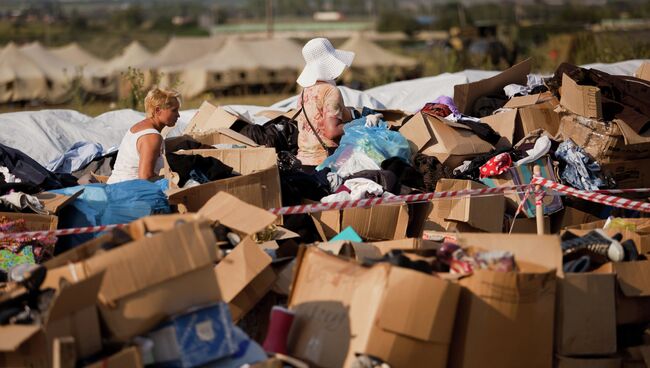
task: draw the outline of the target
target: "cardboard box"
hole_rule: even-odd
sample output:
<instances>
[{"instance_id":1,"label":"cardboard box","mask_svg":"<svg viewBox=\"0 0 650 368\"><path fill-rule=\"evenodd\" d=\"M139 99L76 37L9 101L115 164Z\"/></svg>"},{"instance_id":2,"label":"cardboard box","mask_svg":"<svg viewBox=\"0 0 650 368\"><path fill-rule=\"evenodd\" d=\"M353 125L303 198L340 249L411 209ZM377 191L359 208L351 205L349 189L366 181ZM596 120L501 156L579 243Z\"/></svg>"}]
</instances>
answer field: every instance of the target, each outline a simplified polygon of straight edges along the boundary
<instances>
[{"instance_id":1,"label":"cardboard box","mask_svg":"<svg viewBox=\"0 0 650 368\"><path fill-rule=\"evenodd\" d=\"M517 218L515 219L507 215L504 225L504 233L521 234L537 234L537 224L535 218ZM546 216L544 218L544 234L551 234L551 221L550 217Z\"/></svg>"},{"instance_id":2,"label":"cardboard box","mask_svg":"<svg viewBox=\"0 0 650 368\"><path fill-rule=\"evenodd\" d=\"M454 101L460 112L471 115L475 101L480 97L491 94L498 93L503 93L503 88L510 84L527 85L527 75L530 73L532 65L532 59L529 58L515 65L495 76L475 82L464 84L454 86Z\"/></svg>"},{"instance_id":3,"label":"cardboard box","mask_svg":"<svg viewBox=\"0 0 650 368\"><path fill-rule=\"evenodd\" d=\"M65 337L72 337L74 341L74 348L78 357L86 357L100 351L102 347L98 314L95 305L98 291L102 282L103 274L98 274L93 277L72 283L65 287L58 289L50 305L42 325L6 325L0 326L0 367L51 367L54 361L53 343L56 338Z\"/></svg>"},{"instance_id":4,"label":"cardboard box","mask_svg":"<svg viewBox=\"0 0 650 368\"><path fill-rule=\"evenodd\" d=\"M541 94L518 97L514 97L507 102L504 108L509 108L513 110L481 118L481 121L489 125L502 136L503 143L501 142L496 146L510 147L516 144L528 134L533 131L539 129L543 129L553 136L557 134L560 122L560 115L554 110L559 103L557 99L551 94L547 92Z\"/></svg>"},{"instance_id":5,"label":"cardboard box","mask_svg":"<svg viewBox=\"0 0 650 368\"><path fill-rule=\"evenodd\" d=\"M145 218L134 222L130 232L135 241L107 251L94 253L90 257L71 264L52 269L51 274L70 280L81 279L103 272L105 276L98 296L101 315L112 336L117 340L124 341L134 336L147 332L163 319L193 306L220 301L219 289L213 269L213 264L218 257L214 234L208 223L198 221L179 224L171 229L148 236L146 222L158 222ZM167 216L155 216L159 220ZM177 220L178 216L172 216L171 219Z\"/></svg>"},{"instance_id":6,"label":"cardboard box","mask_svg":"<svg viewBox=\"0 0 650 368\"><path fill-rule=\"evenodd\" d=\"M623 241L630 239L634 242L640 254L645 254L650 253L650 219L644 218L624 218L623 220L629 223L635 224L638 230L634 231L617 229L616 228L605 230L605 232L611 236L617 233L621 233L623 237ZM564 229L570 230L577 235L582 235L591 230L598 229L602 229L606 222L606 220L599 220L594 222L584 223L579 225L569 226ZM575 230L583 230L579 232Z\"/></svg>"},{"instance_id":7,"label":"cardboard box","mask_svg":"<svg viewBox=\"0 0 650 368\"><path fill-rule=\"evenodd\" d=\"M637 323L646 323L650 322L650 260L641 260L643 261L623 262L611 262L604 265L595 271L601 273L615 273L617 282L616 299L616 320L618 325Z\"/></svg>"},{"instance_id":8,"label":"cardboard box","mask_svg":"<svg viewBox=\"0 0 650 368\"><path fill-rule=\"evenodd\" d=\"M259 147L261 146L246 136L228 128L220 128L213 132L207 133L196 133L191 136L193 139L203 144L211 146L218 144L231 144L242 145L248 147Z\"/></svg>"},{"instance_id":9,"label":"cardboard box","mask_svg":"<svg viewBox=\"0 0 650 368\"><path fill-rule=\"evenodd\" d=\"M61 209L69 204L82 194L84 190L80 188L80 190L70 196L48 192L42 192L35 195L36 198L40 201L47 212L52 215L56 215Z\"/></svg>"},{"instance_id":10,"label":"cardboard box","mask_svg":"<svg viewBox=\"0 0 650 368\"><path fill-rule=\"evenodd\" d=\"M487 270L476 270L471 276L460 279L459 283L463 287L459 301L453 340L450 352L449 367L548 367L552 365L556 286L556 273L561 273L562 265L562 257L559 237L547 235L540 236L524 234L518 235L468 233L455 235L460 245L483 250L501 250L513 252L519 272L499 272Z\"/></svg>"},{"instance_id":11,"label":"cardboard box","mask_svg":"<svg viewBox=\"0 0 650 368\"><path fill-rule=\"evenodd\" d=\"M298 265L288 306L295 311L296 315L289 339L290 355L322 367L351 367L356 352L378 357L394 367L445 367L459 293L458 285L417 271L381 264L366 269L355 262L328 254L314 247L302 249L298 259Z\"/></svg>"},{"instance_id":12,"label":"cardboard box","mask_svg":"<svg viewBox=\"0 0 650 368\"><path fill-rule=\"evenodd\" d=\"M650 137L640 136L635 132L625 123L617 119L611 121L601 121L569 113L562 113L558 135L562 139L572 139L577 145L581 147L597 161L603 163L626 160L636 160L650 157Z\"/></svg>"},{"instance_id":13,"label":"cardboard box","mask_svg":"<svg viewBox=\"0 0 650 368\"><path fill-rule=\"evenodd\" d=\"M412 151L435 157L442 163L450 167L455 167L460 164L466 159L470 159L480 154L489 152L494 146L480 138L465 126L447 121L438 117L419 112L410 119L400 128L399 132L409 141Z\"/></svg>"},{"instance_id":14,"label":"cardboard box","mask_svg":"<svg viewBox=\"0 0 650 368\"><path fill-rule=\"evenodd\" d=\"M615 180L617 188L621 189L650 188L650 159L642 159L640 160L616 161L617 162L602 163L601 168L604 173L611 176Z\"/></svg>"},{"instance_id":15,"label":"cardboard box","mask_svg":"<svg viewBox=\"0 0 650 368\"><path fill-rule=\"evenodd\" d=\"M506 172L498 176L481 179L481 182L493 188L501 186L528 185L532 181L534 165L539 165L541 169L541 176L552 181L558 182L555 172L553 164L549 156L545 156L530 164L512 167ZM563 206L561 197L552 195L546 195L543 200L545 216L553 214L562 210ZM505 195L506 201L506 206L508 214L514 215L520 203L526 197L525 192L521 191L516 193L509 193ZM522 214L529 218L533 218L536 216L534 195L529 195L523 207Z\"/></svg>"},{"instance_id":16,"label":"cardboard box","mask_svg":"<svg viewBox=\"0 0 650 368\"><path fill-rule=\"evenodd\" d=\"M227 305L223 303L219 303L191 310L185 313L175 316L148 334L154 343L153 352L156 364L171 365L184 368L201 366L212 361L227 357L237 352L238 347L233 335L233 326Z\"/></svg>"},{"instance_id":17,"label":"cardboard box","mask_svg":"<svg viewBox=\"0 0 650 368\"><path fill-rule=\"evenodd\" d=\"M231 128L236 131L237 131L250 122L241 116L235 114L220 106L218 107L213 105L207 101L204 101L183 132L183 134L193 135L195 134L208 133L223 128Z\"/></svg>"},{"instance_id":18,"label":"cardboard box","mask_svg":"<svg viewBox=\"0 0 650 368\"><path fill-rule=\"evenodd\" d=\"M248 203L264 209L277 208L282 206L279 173L277 165L277 157L273 148L251 148L245 149L207 150L183 151L183 154L200 154L207 157L214 157L232 167L243 176L219 180L185 189L169 190L168 195L170 204L179 205L179 212L196 212L211 198L220 191L225 191ZM173 177L173 174L168 172L169 177Z\"/></svg>"},{"instance_id":19,"label":"cardboard box","mask_svg":"<svg viewBox=\"0 0 650 368\"><path fill-rule=\"evenodd\" d=\"M409 220L407 205L387 205L377 206L370 208L351 208L340 211L336 210L313 213L311 215L318 232L322 239L326 241L330 239L349 226L351 226L359 236L366 240L385 240L400 239L406 237L406 232Z\"/></svg>"},{"instance_id":20,"label":"cardboard box","mask_svg":"<svg viewBox=\"0 0 650 368\"><path fill-rule=\"evenodd\" d=\"M563 278L558 281L558 288L555 347L558 354L570 356L599 355L613 354L617 352L616 327L615 284L615 274L602 273L566 273Z\"/></svg>"},{"instance_id":21,"label":"cardboard box","mask_svg":"<svg viewBox=\"0 0 650 368\"><path fill-rule=\"evenodd\" d=\"M639 66L635 73L635 77L641 79L648 81L650 81L650 62L646 61Z\"/></svg>"},{"instance_id":22,"label":"cardboard box","mask_svg":"<svg viewBox=\"0 0 650 368\"><path fill-rule=\"evenodd\" d=\"M563 210L556 213L551 216L551 231L554 233L559 233L562 229L579 225L590 223L596 221L600 221L601 219L591 214L582 211L572 207L565 206Z\"/></svg>"},{"instance_id":23,"label":"cardboard box","mask_svg":"<svg viewBox=\"0 0 650 368\"><path fill-rule=\"evenodd\" d=\"M56 230L58 225L58 217L54 215L43 215L26 213L10 212L0 212L0 217L4 217L10 220L16 220L21 219L25 220L25 224L26 228L30 231Z\"/></svg>"},{"instance_id":24,"label":"cardboard box","mask_svg":"<svg viewBox=\"0 0 650 368\"><path fill-rule=\"evenodd\" d=\"M503 194L486 197L467 197L460 199L445 199L433 201L433 208L434 218L441 218L446 221L463 222L477 229L489 232L495 232L500 233L503 229L504 220L505 200ZM470 180L440 179L437 183L435 192L449 191L474 190L488 187L484 185Z\"/></svg>"},{"instance_id":25,"label":"cardboard box","mask_svg":"<svg viewBox=\"0 0 650 368\"><path fill-rule=\"evenodd\" d=\"M602 101L601 92L598 87L590 86L580 86L566 74L563 74L562 81L560 104L571 112L581 116L598 119L602 119L603 115L602 110Z\"/></svg>"},{"instance_id":26,"label":"cardboard box","mask_svg":"<svg viewBox=\"0 0 650 368\"><path fill-rule=\"evenodd\" d=\"M138 347L128 347L113 355L98 362L85 366L85 368L142 368L143 364Z\"/></svg>"},{"instance_id":27,"label":"cardboard box","mask_svg":"<svg viewBox=\"0 0 650 368\"><path fill-rule=\"evenodd\" d=\"M618 357L593 357L591 358L587 357L581 358L575 357L561 356L557 356L556 361L556 367L559 368L622 368L622 358Z\"/></svg>"}]
</instances>

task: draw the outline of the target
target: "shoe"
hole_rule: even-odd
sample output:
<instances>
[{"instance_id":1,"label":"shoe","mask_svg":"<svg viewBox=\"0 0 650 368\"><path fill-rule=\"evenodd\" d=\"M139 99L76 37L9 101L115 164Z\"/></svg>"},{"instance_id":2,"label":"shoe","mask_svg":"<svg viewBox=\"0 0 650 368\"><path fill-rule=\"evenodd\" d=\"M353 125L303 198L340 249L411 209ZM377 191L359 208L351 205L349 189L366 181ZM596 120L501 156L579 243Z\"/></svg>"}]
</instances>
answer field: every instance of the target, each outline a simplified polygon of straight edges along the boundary
<instances>
[{"instance_id":1,"label":"shoe","mask_svg":"<svg viewBox=\"0 0 650 368\"><path fill-rule=\"evenodd\" d=\"M624 261L635 261L639 259L639 254L635 244L633 240L629 239L621 243L622 247L624 248L625 254Z\"/></svg>"},{"instance_id":2,"label":"shoe","mask_svg":"<svg viewBox=\"0 0 650 368\"><path fill-rule=\"evenodd\" d=\"M611 261L618 262L623 261L625 254L623 247L618 241L608 236L602 229L596 229L583 236L565 240L562 243L562 248L565 261L573 260L583 255L589 255L593 263L603 264Z\"/></svg>"},{"instance_id":3,"label":"shoe","mask_svg":"<svg viewBox=\"0 0 650 368\"><path fill-rule=\"evenodd\" d=\"M590 271L591 265L591 261L589 256L585 255L578 258L564 263L563 267L564 273L579 273L586 272Z\"/></svg>"}]
</instances>

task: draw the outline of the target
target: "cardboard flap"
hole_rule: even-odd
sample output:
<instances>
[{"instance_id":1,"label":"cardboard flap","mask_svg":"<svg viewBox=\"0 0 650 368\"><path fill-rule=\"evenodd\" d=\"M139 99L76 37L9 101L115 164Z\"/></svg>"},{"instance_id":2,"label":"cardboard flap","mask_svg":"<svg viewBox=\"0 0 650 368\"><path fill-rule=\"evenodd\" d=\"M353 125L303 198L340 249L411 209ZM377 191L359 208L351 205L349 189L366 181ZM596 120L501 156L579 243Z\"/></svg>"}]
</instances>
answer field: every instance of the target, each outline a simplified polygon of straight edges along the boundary
<instances>
[{"instance_id":1,"label":"cardboard flap","mask_svg":"<svg viewBox=\"0 0 650 368\"><path fill-rule=\"evenodd\" d=\"M516 108L528 106L537 104L540 98L541 94L537 94L533 95L521 96L511 98L503 107L506 108Z\"/></svg>"},{"instance_id":2,"label":"cardboard flap","mask_svg":"<svg viewBox=\"0 0 650 368\"><path fill-rule=\"evenodd\" d=\"M460 112L466 114L470 114L475 102L479 97L495 93L503 93L502 89L509 84L527 85L527 75L530 73L532 65L532 59L528 58L495 76L475 82L454 86L454 100Z\"/></svg>"},{"instance_id":3,"label":"cardboard flap","mask_svg":"<svg viewBox=\"0 0 650 368\"><path fill-rule=\"evenodd\" d=\"M649 143L650 141L650 136L641 136L634 131L629 125L622 121L618 119L614 119L613 121L619 128L624 138L625 144L630 145Z\"/></svg>"},{"instance_id":4,"label":"cardboard flap","mask_svg":"<svg viewBox=\"0 0 650 368\"><path fill-rule=\"evenodd\" d=\"M454 316L460 292L460 287L437 277L412 270L396 267L391 267L377 322L381 328L425 341L433 341L445 344L449 343L454 320L448 316Z\"/></svg>"},{"instance_id":5,"label":"cardboard flap","mask_svg":"<svg viewBox=\"0 0 650 368\"><path fill-rule=\"evenodd\" d=\"M424 114L418 113L399 129L400 134L401 134L417 148L415 149L419 151L431 144L435 144L435 137L433 133L430 129Z\"/></svg>"},{"instance_id":6,"label":"cardboard flap","mask_svg":"<svg viewBox=\"0 0 650 368\"><path fill-rule=\"evenodd\" d=\"M613 269L615 273L621 290L625 296L632 297L646 297L650 296L650 260L642 260L644 261L624 262L620 262L612 263Z\"/></svg>"},{"instance_id":7,"label":"cardboard flap","mask_svg":"<svg viewBox=\"0 0 650 368\"><path fill-rule=\"evenodd\" d=\"M487 124L495 130L502 138L502 140L505 140L507 144L504 146L511 146L515 144L514 140L514 136L516 124L517 115L518 113L516 109L513 109L508 111L493 115L484 117L480 119L482 122ZM497 146L501 146L501 140L497 145Z\"/></svg>"},{"instance_id":8,"label":"cardboard flap","mask_svg":"<svg viewBox=\"0 0 650 368\"><path fill-rule=\"evenodd\" d=\"M601 93L599 87L587 86L582 86L578 84L566 74L563 74L562 80L561 97L560 104L571 112L585 117L601 119L602 117L602 110Z\"/></svg>"},{"instance_id":9,"label":"cardboard flap","mask_svg":"<svg viewBox=\"0 0 650 368\"><path fill-rule=\"evenodd\" d=\"M639 66L640 67L636 70L635 75L636 77L643 80L650 81L650 62L646 61Z\"/></svg>"},{"instance_id":10,"label":"cardboard flap","mask_svg":"<svg viewBox=\"0 0 650 368\"><path fill-rule=\"evenodd\" d=\"M229 128L223 128L217 130L218 133L229 137L237 141L252 147L257 147L261 146L248 137Z\"/></svg>"},{"instance_id":11,"label":"cardboard flap","mask_svg":"<svg viewBox=\"0 0 650 368\"><path fill-rule=\"evenodd\" d=\"M218 222L223 225L247 235L257 233L272 224L277 220L277 216L268 211L249 204L225 192L219 192L214 196L197 212L202 216L208 219L212 222Z\"/></svg>"},{"instance_id":12,"label":"cardboard flap","mask_svg":"<svg viewBox=\"0 0 650 368\"><path fill-rule=\"evenodd\" d=\"M272 258L248 237L239 244L223 259L218 263L215 269L219 290L224 301L230 302L249 284L261 273L270 266Z\"/></svg>"},{"instance_id":13,"label":"cardboard flap","mask_svg":"<svg viewBox=\"0 0 650 368\"><path fill-rule=\"evenodd\" d=\"M460 129L456 129L446 124L439 118L431 116L425 116L429 124L430 128L434 133L437 144L426 149L425 154L434 154L438 153L456 155L463 155L478 154L488 152L494 147L491 144L481 139L470 130Z\"/></svg>"},{"instance_id":14,"label":"cardboard flap","mask_svg":"<svg viewBox=\"0 0 650 368\"><path fill-rule=\"evenodd\" d=\"M56 297L52 302L48 316L48 322L53 321L92 305L96 303L98 293L104 276L104 271L85 279L61 288L58 292Z\"/></svg>"},{"instance_id":15,"label":"cardboard flap","mask_svg":"<svg viewBox=\"0 0 650 368\"><path fill-rule=\"evenodd\" d=\"M106 302L113 301L141 290L213 263L217 258L217 251L215 235L207 222L192 222L178 225L172 230L155 234L150 237L145 237L134 242L88 259L84 264L86 273L90 275L106 271L100 292L100 297Z\"/></svg>"},{"instance_id":16,"label":"cardboard flap","mask_svg":"<svg viewBox=\"0 0 650 368\"><path fill-rule=\"evenodd\" d=\"M4 326L0 326L0 352L10 352L14 351L23 343L29 339L41 330L40 325L6 325Z\"/></svg>"},{"instance_id":17,"label":"cardboard flap","mask_svg":"<svg viewBox=\"0 0 650 368\"><path fill-rule=\"evenodd\" d=\"M81 189L69 196L65 195L48 192L42 192L35 195L38 199L43 205L46 211L51 214L56 214L64 207L69 204L82 194L84 190Z\"/></svg>"},{"instance_id":18,"label":"cardboard flap","mask_svg":"<svg viewBox=\"0 0 650 368\"><path fill-rule=\"evenodd\" d=\"M238 120L246 120L239 116L227 111L222 107L217 107L206 101L204 101L195 115L190 121L183 133L190 135L193 133L214 131L220 128L229 128Z\"/></svg>"},{"instance_id":19,"label":"cardboard flap","mask_svg":"<svg viewBox=\"0 0 650 368\"><path fill-rule=\"evenodd\" d=\"M215 144L222 143L230 143L228 142L223 142L220 136L225 136L238 143L240 143L250 147L257 147L261 146L248 137L229 128L220 128L210 133L205 133L193 134L192 137L195 140L203 144L211 146Z\"/></svg>"}]
</instances>

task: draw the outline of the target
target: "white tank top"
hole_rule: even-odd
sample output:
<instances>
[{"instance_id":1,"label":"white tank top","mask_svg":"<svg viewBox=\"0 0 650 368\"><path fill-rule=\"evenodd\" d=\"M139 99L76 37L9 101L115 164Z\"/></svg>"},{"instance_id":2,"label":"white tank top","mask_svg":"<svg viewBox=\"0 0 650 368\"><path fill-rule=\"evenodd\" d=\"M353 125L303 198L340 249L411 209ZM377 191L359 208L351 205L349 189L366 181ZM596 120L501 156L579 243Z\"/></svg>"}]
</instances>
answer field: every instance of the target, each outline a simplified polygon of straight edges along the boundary
<instances>
[{"instance_id":1,"label":"white tank top","mask_svg":"<svg viewBox=\"0 0 650 368\"><path fill-rule=\"evenodd\" d=\"M161 134L156 129L145 129L132 134L130 128L125 135L120 145L113 171L107 182L109 184L130 180L138 179L138 175L140 156L137 147L137 141L142 136L150 134ZM164 141L160 149L160 154L156 162L154 169L156 175L163 167Z\"/></svg>"}]
</instances>

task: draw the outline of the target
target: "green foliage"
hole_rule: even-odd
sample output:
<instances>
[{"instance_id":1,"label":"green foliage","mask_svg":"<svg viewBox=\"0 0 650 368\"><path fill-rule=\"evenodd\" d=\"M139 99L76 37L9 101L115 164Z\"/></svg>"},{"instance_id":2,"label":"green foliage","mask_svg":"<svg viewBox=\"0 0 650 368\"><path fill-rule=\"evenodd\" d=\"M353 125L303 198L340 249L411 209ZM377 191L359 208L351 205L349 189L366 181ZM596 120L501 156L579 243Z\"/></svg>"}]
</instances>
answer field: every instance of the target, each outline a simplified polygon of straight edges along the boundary
<instances>
[{"instance_id":1,"label":"green foliage","mask_svg":"<svg viewBox=\"0 0 650 368\"><path fill-rule=\"evenodd\" d=\"M147 92L145 84L145 76L143 72L136 68L129 67L126 72L122 72L121 75L122 80L128 85L129 91L128 95L122 103L125 106L135 110L142 106Z\"/></svg>"},{"instance_id":2,"label":"green foliage","mask_svg":"<svg viewBox=\"0 0 650 368\"><path fill-rule=\"evenodd\" d=\"M413 16L406 13L400 12L385 12L380 14L377 24L377 30L380 32L394 32L396 31L405 33L408 37L413 37L421 28Z\"/></svg>"}]
</instances>

